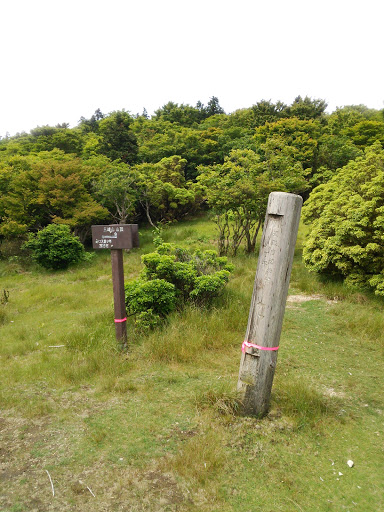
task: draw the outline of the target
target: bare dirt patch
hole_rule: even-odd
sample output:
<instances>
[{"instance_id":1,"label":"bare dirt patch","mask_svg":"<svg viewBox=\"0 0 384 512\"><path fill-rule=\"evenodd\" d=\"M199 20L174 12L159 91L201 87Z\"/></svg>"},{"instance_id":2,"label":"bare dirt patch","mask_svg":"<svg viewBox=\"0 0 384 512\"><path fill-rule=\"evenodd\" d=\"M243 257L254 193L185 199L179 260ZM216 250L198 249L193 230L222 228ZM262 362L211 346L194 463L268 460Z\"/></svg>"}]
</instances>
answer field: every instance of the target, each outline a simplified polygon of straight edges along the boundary
<instances>
[{"instance_id":1,"label":"bare dirt patch","mask_svg":"<svg viewBox=\"0 0 384 512\"><path fill-rule=\"evenodd\" d=\"M320 295L289 295L287 298L287 302L292 303L302 303L315 300L319 300L324 299L324 297Z\"/></svg>"}]
</instances>

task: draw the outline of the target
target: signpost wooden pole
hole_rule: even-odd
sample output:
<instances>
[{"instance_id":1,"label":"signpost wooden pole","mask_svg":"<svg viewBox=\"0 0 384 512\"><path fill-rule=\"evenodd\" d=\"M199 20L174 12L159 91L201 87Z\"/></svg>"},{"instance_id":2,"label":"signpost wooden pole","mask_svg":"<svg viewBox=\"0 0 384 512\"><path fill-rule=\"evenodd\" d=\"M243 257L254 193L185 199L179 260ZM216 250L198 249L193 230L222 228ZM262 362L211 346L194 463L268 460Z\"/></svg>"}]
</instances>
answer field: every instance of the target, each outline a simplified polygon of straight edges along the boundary
<instances>
[{"instance_id":1,"label":"signpost wooden pole","mask_svg":"<svg viewBox=\"0 0 384 512\"><path fill-rule=\"evenodd\" d=\"M121 344L125 345L127 341L126 315L124 281L123 258L123 249L129 250L133 247L139 247L139 236L137 224L113 224L109 225L96 225L92 226L92 240L94 249L111 249L112 274L114 305L114 310L116 337Z\"/></svg>"},{"instance_id":2,"label":"signpost wooden pole","mask_svg":"<svg viewBox=\"0 0 384 512\"><path fill-rule=\"evenodd\" d=\"M126 315L124 281L123 256L123 249L111 249L112 274L114 305L116 339L125 346L127 339L127 330L126 326L127 322Z\"/></svg>"},{"instance_id":3,"label":"signpost wooden pole","mask_svg":"<svg viewBox=\"0 0 384 512\"><path fill-rule=\"evenodd\" d=\"M265 415L268 411L271 392L284 313L300 217L302 198L294 194L279 192L272 192L269 197L258 262L254 287L245 339L243 345L238 384L238 390L241 394L245 413L260 416Z\"/></svg>"}]
</instances>

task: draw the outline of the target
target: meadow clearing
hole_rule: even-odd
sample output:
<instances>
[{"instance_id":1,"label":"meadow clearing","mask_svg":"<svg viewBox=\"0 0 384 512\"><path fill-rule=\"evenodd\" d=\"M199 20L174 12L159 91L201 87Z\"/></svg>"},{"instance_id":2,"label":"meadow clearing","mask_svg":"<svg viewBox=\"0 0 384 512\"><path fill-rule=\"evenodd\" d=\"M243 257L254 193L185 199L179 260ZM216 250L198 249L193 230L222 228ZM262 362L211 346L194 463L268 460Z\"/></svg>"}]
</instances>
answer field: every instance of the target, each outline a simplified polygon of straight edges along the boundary
<instances>
[{"instance_id":1,"label":"meadow clearing","mask_svg":"<svg viewBox=\"0 0 384 512\"><path fill-rule=\"evenodd\" d=\"M269 413L264 419L240 416L236 388L243 337L246 327L258 256L241 254L231 260L236 268L223 296L208 310L191 307L173 314L166 326L143 335L128 327L129 352L121 351L115 340L113 317L110 251L98 251L91 262L83 263L64 271L50 272L16 259L0 262L0 512L65 511L220 511L261 512L334 511L378 512L384 510L383 380L384 338L383 300L365 292L348 289L341 283L324 282L304 268L301 258L301 245L308 227L300 226ZM215 227L207 218L200 218L170 226L164 233L164 239L187 247L214 248ZM140 230L141 247L124 254L125 280L136 277L141 269L140 256L153 250L151 230Z\"/></svg>"}]
</instances>

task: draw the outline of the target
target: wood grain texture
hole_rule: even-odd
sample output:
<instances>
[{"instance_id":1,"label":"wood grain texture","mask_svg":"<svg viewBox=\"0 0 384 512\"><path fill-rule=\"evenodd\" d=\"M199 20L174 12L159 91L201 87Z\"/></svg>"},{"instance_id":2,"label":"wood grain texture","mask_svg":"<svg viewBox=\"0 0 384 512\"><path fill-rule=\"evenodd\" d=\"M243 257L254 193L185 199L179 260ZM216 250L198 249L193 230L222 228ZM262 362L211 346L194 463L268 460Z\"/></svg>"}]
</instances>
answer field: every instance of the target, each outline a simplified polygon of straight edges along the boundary
<instances>
[{"instance_id":1,"label":"wood grain texture","mask_svg":"<svg viewBox=\"0 0 384 512\"><path fill-rule=\"evenodd\" d=\"M279 343L285 308L300 217L302 202L302 198L294 194L279 192L272 192L269 197L258 262L247 328L244 340L263 347L277 347ZM242 396L245 414L251 414L259 416L265 415L268 410L278 351L268 351L251 347L246 349L241 358L238 386L238 390Z\"/></svg>"}]
</instances>

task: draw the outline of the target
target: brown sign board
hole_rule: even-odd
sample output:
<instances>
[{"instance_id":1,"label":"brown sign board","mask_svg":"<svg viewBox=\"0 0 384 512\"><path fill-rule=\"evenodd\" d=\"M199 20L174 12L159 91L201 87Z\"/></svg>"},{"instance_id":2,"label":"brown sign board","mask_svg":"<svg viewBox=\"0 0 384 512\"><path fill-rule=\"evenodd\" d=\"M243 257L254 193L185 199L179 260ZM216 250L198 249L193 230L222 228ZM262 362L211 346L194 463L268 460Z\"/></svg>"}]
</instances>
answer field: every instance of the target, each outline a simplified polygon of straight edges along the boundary
<instances>
[{"instance_id":1,"label":"brown sign board","mask_svg":"<svg viewBox=\"0 0 384 512\"><path fill-rule=\"evenodd\" d=\"M138 224L111 224L109 225L94 225L91 227L92 231L92 241L94 249L130 249L134 247L139 247L139 243Z\"/></svg>"}]
</instances>

